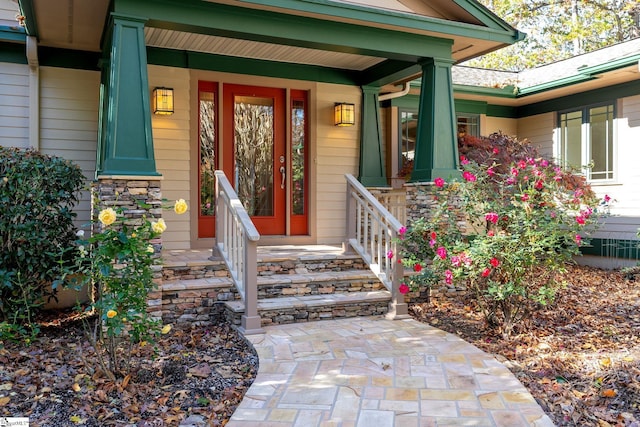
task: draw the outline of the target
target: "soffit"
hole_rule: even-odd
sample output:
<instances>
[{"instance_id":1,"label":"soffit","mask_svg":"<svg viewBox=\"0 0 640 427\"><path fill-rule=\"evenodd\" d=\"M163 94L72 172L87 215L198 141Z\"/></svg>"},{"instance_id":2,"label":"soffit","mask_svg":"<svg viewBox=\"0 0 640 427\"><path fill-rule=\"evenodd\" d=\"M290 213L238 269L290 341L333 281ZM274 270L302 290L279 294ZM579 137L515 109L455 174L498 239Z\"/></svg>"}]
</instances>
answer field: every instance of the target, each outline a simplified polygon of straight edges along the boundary
<instances>
[{"instance_id":1,"label":"soffit","mask_svg":"<svg viewBox=\"0 0 640 427\"><path fill-rule=\"evenodd\" d=\"M145 36L147 46L199 52L255 59L321 66L334 68L354 70L364 70L384 60L383 58L297 47L281 45L215 36L146 27Z\"/></svg>"},{"instance_id":2,"label":"soffit","mask_svg":"<svg viewBox=\"0 0 640 427\"><path fill-rule=\"evenodd\" d=\"M100 51L100 42L110 0L32 0L37 22L39 43L44 46L91 51Z\"/></svg>"}]
</instances>

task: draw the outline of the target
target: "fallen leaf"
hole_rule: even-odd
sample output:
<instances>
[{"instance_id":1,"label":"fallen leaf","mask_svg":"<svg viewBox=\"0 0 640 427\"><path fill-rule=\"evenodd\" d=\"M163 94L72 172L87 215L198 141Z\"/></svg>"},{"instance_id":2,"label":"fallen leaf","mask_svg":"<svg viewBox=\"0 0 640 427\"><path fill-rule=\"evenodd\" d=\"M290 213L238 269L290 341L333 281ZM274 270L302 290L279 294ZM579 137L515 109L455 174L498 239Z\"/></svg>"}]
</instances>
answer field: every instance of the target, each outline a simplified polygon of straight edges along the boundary
<instances>
[{"instance_id":1,"label":"fallen leaf","mask_svg":"<svg viewBox=\"0 0 640 427\"><path fill-rule=\"evenodd\" d=\"M1 385L0 386L0 391L7 391L12 389L13 385L12 383L6 383Z\"/></svg>"},{"instance_id":2,"label":"fallen leaf","mask_svg":"<svg viewBox=\"0 0 640 427\"><path fill-rule=\"evenodd\" d=\"M611 389L606 389L602 391L601 395L604 397L610 398L615 397L617 396L617 392L615 390Z\"/></svg>"},{"instance_id":3,"label":"fallen leaf","mask_svg":"<svg viewBox=\"0 0 640 427\"><path fill-rule=\"evenodd\" d=\"M8 404L10 401L11 400L10 397L6 396L4 397L0 397L0 406L4 406Z\"/></svg>"},{"instance_id":4,"label":"fallen leaf","mask_svg":"<svg viewBox=\"0 0 640 427\"><path fill-rule=\"evenodd\" d=\"M78 383L74 383L72 386L73 391L78 392L82 389L81 388L79 384Z\"/></svg>"},{"instance_id":5,"label":"fallen leaf","mask_svg":"<svg viewBox=\"0 0 640 427\"><path fill-rule=\"evenodd\" d=\"M611 366L611 360L608 356L607 358L601 359L600 362L601 365L606 368Z\"/></svg>"}]
</instances>

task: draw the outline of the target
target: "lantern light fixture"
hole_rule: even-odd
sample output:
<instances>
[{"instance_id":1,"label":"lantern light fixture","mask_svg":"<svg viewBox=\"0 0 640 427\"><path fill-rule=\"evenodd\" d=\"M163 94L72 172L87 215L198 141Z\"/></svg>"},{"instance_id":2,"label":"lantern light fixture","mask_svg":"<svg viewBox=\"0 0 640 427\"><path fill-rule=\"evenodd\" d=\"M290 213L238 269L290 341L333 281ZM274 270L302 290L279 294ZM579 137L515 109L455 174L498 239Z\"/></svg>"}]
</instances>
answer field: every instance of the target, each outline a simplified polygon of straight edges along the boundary
<instances>
[{"instance_id":1,"label":"lantern light fixture","mask_svg":"<svg viewBox=\"0 0 640 427\"><path fill-rule=\"evenodd\" d=\"M355 123L355 104L340 102L342 103L335 103L334 112L334 124L337 126L353 126Z\"/></svg>"},{"instance_id":2,"label":"lantern light fixture","mask_svg":"<svg viewBox=\"0 0 640 427\"><path fill-rule=\"evenodd\" d=\"M170 115L174 113L174 105L173 88L159 87L153 88L153 113L159 115Z\"/></svg>"}]
</instances>

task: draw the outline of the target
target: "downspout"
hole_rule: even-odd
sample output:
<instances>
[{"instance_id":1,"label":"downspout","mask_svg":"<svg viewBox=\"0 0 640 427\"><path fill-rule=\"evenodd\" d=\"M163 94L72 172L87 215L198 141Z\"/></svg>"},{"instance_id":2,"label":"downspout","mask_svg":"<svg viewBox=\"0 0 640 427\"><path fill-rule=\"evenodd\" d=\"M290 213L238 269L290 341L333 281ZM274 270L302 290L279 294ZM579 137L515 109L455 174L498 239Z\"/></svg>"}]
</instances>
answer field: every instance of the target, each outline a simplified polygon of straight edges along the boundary
<instances>
[{"instance_id":1,"label":"downspout","mask_svg":"<svg viewBox=\"0 0 640 427\"><path fill-rule=\"evenodd\" d=\"M381 95L378 98L380 102L392 99L398 98L404 96L408 94L410 90L410 82L405 82L403 90L399 92L393 92Z\"/></svg>"},{"instance_id":2,"label":"downspout","mask_svg":"<svg viewBox=\"0 0 640 427\"><path fill-rule=\"evenodd\" d=\"M29 143L30 147L36 150L40 150L40 142L39 138L40 124L39 120L40 116L39 101L39 67L36 36L28 36L26 39L26 55L29 68Z\"/></svg>"}]
</instances>

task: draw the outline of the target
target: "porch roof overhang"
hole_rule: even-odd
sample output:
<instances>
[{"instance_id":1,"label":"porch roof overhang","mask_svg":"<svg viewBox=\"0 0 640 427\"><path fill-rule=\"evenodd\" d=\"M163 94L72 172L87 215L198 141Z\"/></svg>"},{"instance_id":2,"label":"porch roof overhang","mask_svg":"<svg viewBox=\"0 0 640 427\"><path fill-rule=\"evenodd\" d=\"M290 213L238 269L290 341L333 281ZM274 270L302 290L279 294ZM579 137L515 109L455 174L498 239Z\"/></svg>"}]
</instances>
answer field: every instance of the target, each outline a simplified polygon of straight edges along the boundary
<instances>
[{"instance_id":1,"label":"porch roof overhang","mask_svg":"<svg viewBox=\"0 0 640 427\"><path fill-rule=\"evenodd\" d=\"M196 63L206 55L226 63L239 59L262 63L272 67L276 64L310 67L325 71L324 75L342 76L336 82L363 85L383 85L410 80L421 73L417 62L424 58L438 57L460 62L518 41L525 37L474 0L443 0L403 2L392 0L378 0L375 7L364 1L312 0L244 0L240 1L174 0L19 0L21 10L25 17L27 34L36 36L43 50L83 51L96 57L102 51L110 13L142 18L145 22L145 35L147 47L155 50L155 54L164 58L182 56Z\"/></svg>"}]
</instances>

